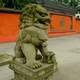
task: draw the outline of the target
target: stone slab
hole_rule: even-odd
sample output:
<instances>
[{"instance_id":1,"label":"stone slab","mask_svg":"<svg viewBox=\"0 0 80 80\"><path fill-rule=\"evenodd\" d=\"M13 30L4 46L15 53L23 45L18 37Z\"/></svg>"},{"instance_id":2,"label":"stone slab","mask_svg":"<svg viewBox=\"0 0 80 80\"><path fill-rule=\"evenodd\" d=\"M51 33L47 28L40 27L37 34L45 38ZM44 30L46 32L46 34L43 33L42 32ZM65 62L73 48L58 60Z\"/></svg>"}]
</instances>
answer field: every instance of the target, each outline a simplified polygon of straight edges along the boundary
<instances>
[{"instance_id":1,"label":"stone slab","mask_svg":"<svg viewBox=\"0 0 80 80\"><path fill-rule=\"evenodd\" d=\"M2 66L10 63L12 59L12 56L11 56L7 54L0 54L0 66Z\"/></svg>"}]
</instances>

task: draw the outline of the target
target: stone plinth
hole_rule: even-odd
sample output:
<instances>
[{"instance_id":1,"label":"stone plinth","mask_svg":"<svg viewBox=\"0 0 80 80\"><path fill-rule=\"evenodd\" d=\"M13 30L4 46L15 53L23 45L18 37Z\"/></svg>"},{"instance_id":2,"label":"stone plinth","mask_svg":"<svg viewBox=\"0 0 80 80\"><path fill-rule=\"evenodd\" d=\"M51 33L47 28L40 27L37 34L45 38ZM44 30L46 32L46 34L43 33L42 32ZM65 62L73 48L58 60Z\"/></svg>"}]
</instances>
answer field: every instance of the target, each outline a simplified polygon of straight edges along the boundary
<instances>
[{"instance_id":1,"label":"stone plinth","mask_svg":"<svg viewBox=\"0 0 80 80\"><path fill-rule=\"evenodd\" d=\"M15 76L16 77L12 80L52 80L54 79L50 79L48 78L52 76L50 75L53 75L54 69L53 68L53 64L42 64L42 67L37 69L32 69L27 66L27 65L15 62L13 62L10 66L11 69L14 70Z\"/></svg>"},{"instance_id":2,"label":"stone plinth","mask_svg":"<svg viewBox=\"0 0 80 80\"><path fill-rule=\"evenodd\" d=\"M12 59L12 56L11 56L7 54L0 54L0 66L2 66L10 63Z\"/></svg>"}]
</instances>

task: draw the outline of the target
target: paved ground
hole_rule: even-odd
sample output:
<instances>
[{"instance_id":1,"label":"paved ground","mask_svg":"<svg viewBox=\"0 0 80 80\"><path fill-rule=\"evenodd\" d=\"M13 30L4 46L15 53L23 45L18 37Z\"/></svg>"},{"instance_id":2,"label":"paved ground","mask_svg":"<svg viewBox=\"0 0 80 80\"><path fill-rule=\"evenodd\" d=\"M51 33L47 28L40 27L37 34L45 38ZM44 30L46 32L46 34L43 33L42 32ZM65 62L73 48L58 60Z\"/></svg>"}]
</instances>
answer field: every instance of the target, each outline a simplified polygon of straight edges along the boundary
<instances>
[{"instance_id":1,"label":"paved ground","mask_svg":"<svg viewBox=\"0 0 80 80\"><path fill-rule=\"evenodd\" d=\"M80 80L80 35L74 35L72 36L61 37L51 38L49 40L49 50L53 50L55 52L58 64L59 69L54 75L54 80ZM0 67L0 80L10 80L13 76L13 72L9 69L8 69L7 65L5 66ZM14 47L15 43L6 43L4 44L0 44L0 53L8 53L14 55Z\"/></svg>"}]
</instances>

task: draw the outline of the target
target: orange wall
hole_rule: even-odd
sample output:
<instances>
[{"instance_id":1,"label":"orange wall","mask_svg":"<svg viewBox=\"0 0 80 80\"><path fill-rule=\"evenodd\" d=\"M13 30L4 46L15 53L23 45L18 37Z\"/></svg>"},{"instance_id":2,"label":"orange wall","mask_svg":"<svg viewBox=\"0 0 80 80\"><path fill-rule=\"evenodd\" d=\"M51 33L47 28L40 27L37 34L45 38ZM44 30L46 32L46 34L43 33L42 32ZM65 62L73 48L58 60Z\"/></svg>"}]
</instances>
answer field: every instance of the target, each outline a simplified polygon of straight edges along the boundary
<instances>
[{"instance_id":1,"label":"orange wall","mask_svg":"<svg viewBox=\"0 0 80 80\"><path fill-rule=\"evenodd\" d=\"M48 33L49 37L59 36L63 35L67 35L71 34L80 33L80 20L75 18L75 16L68 16L61 14L57 13L59 14L53 13L50 14L51 20L51 24L49 26Z\"/></svg>"},{"instance_id":2,"label":"orange wall","mask_svg":"<svg viewBox=\"0 0 80 80\"><path fill-rule=\"evenodd\" d=\"M0 42L11 41L15 41L16 39L17 34L19 29L18 30L19 20L19 14L10 13L12 14L6 13L0 13Z\"/></svg>"},{"instance_id":3,"label":"orange wall","mask_svg":"<svg viewBox=\"0 0 80 80\"><path fill-rule=\"evenodd\" d=\"M51 17L52 21L50 27L51 31L55 33L56 32L69 32L70 31L71 21L71 17L67 16L56 15L52 15Z\"/></svg>"},{"instance_id":4,"label":"orange wall","mask_svg":"<svg viewBox=\"0 0 80 80\"><path fill-rule=\"evenodd\" d=\"M77 19L76 21L75 17L73 17L73 23L72 23L74 31L77 32L78 32L77 25Z\"/></svg>"},{"instance_id":5,"label":"orange wall","mask_svg":"<svg viewBox=\"0 0 80 80\"><path fill-rule=\"evenodd\" d=\"M73 25L75 32L78 32L79 34L80 30L80 20L74 18L76 17L73 17L73 18Z\"/></svg>"},{"instance_id":6,"label":"orange wall","mask_svg":"<svg viewBox=\"0 0 80 80\"><path fill-rule=\"evenodd\" d=\"M53 38L54 34L58 34L58 35L66 33L73 32L77 33L80 32L80 20L76 20L74 16L73 17L56 14L52 14L54 15L49 15L51 16L51 20L52 20L50 25L49 26L48 33L50 37L51 34ZM0 42L4 42L11 41L9 42L14 41L15 41L18 34L19 29L18 25L19 27L20 21L19 23L20 18L19 20L20 16L20 14L14 13L0 13ZM71 27L72 25L72 29L70 29Z\"/></svg>"}]
</instances>

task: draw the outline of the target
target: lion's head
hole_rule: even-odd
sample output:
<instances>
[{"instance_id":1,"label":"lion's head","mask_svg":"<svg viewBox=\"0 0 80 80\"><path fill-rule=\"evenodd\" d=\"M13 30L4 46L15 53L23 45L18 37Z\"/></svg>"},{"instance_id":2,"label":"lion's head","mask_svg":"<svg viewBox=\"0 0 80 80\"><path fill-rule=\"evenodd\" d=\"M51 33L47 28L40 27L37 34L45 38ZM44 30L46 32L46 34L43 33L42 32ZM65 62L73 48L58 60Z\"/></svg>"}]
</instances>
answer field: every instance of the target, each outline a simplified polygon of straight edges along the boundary
<instances>
[{"instance_id":1,"label":"lion's head","mask_svg":"<svg viewBox=\"0 0 80 80\"><path fill-rule=\"evenodd\" d=\"M35 24L39 24L46 25L47 26L50 22L50 16L49 18L47 10L40 5L36 4L30 4L26 5L22 10L22 13L20 21L21 21L20 29L21 28L28 27L34 25Z\"/></svg>"}]
</instances>

